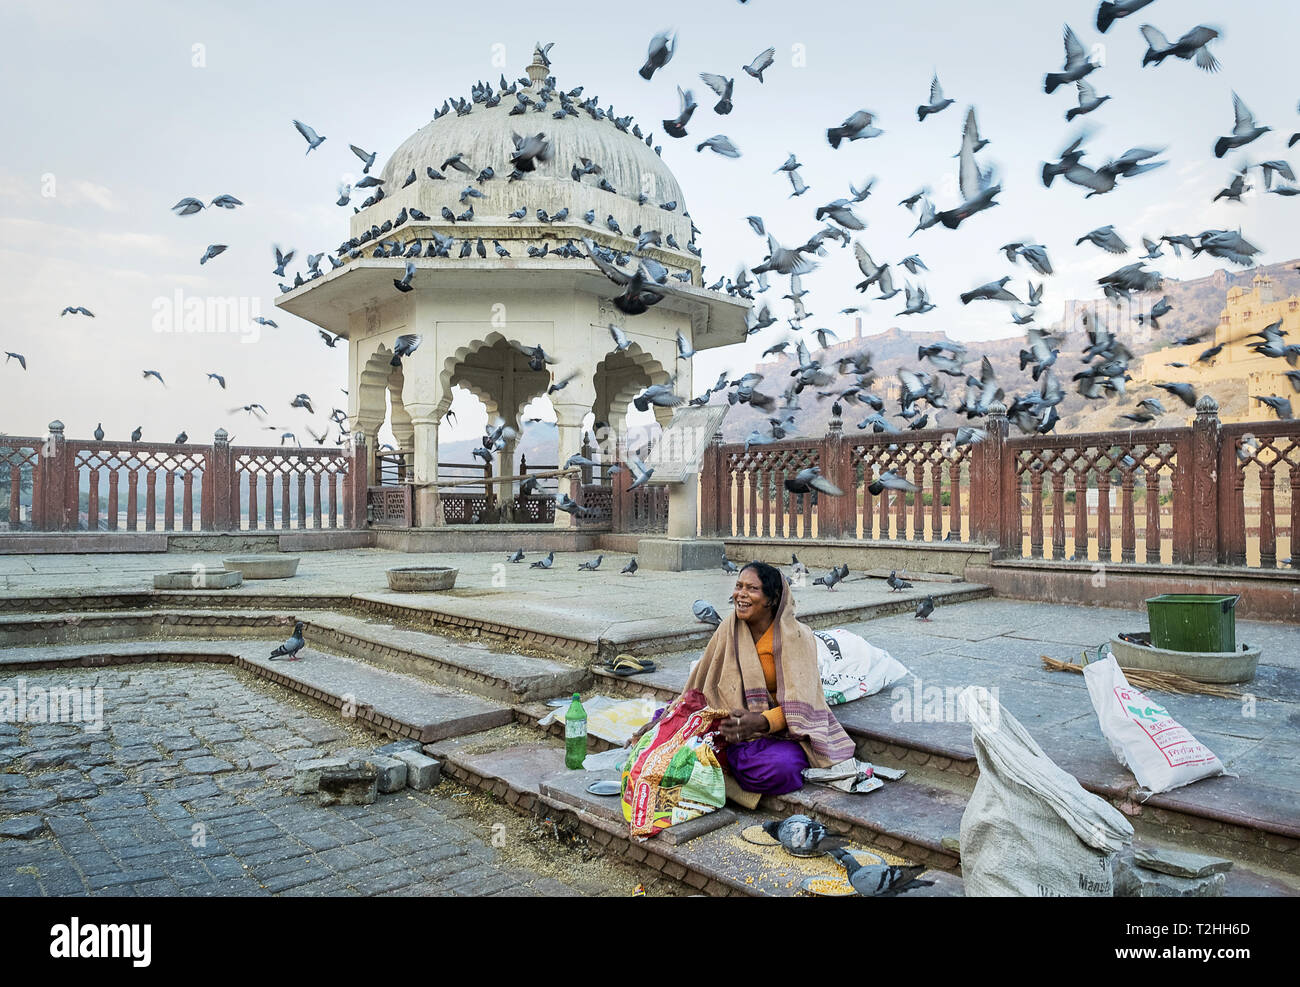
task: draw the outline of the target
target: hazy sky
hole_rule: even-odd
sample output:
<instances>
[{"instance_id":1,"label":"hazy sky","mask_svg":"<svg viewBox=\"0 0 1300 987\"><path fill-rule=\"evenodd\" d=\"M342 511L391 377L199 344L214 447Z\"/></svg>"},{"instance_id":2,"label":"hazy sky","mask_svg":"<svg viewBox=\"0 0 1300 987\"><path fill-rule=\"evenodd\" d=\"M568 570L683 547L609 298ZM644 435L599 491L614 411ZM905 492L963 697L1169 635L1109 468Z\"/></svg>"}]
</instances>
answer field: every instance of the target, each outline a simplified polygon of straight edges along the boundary
<instances>
[{"instance_id":1,"label":"hazy sky","mask_svg":"<svg viewBox=\"0 0 1300 987\"><path fill-rule=\"evenodd\" d=\"M346 237L350 210L334 206L339 181L360 175L349 142L379 151L378 165L450 95L467 96L475 79L498 79L493 46L504 45L507 78L521 75L536 41L554 41L553 70L563 89L583 85L656 134L699 228L709 283L766 252L742 217L756 212L783 243L800 243L820 227L812 211L875 175L875 193L856 209L869 227L856 236L880 262L918 252L933 271L922 279L938 307L926 316L898 318L903 298L868 303L864 332L898 326L975 339L1018 332L1000 303L959 304L958 293L1007 273L1023 298L1028 266L1008 264L996 248L1029 237L1047 245L1058 273L1047 282L1042 322L1055 322L1065 300L1098 296L1096 277L1129 261L1073 241L1093 228L1112 223L1135 247L1146 236L1240 226L1268 264L1300 255L1300 199L1250 193L1243 205L1209 202L1242 162L1287 157L1286 138L1300 128L1292 53L1300 16L1292 4L1161 0L1098 35L1094 2L880 3L677 0L621 8L560 0L542 4L358 6L354 3L97 3L9 0L0 16L0 104L6 148L0 163L0 284L6 303L0 349L25 353L30 370L0 365L0 432L41 435L56 417L76 436L88 436L99 420L112 437L144 424L146 439L170 441L183 427L196 442L225 426L242 445L276 440L230 407L257 400L305 440L306 413L287 404L301 390L316 398L318 432L331 405L345 407L345 350L326 350L312 326L274 308L273 242L305 253L331 249ZM1060 180L1045 190L1037 173L1068 141L1072 85L1045 96L1042 75L1061 68L1064 20L1105 62L1088 80L1113 99L1092 115L1091 165L1134 146L1167 146L1167 166L1092 199ZM938 227L907 238L916 218L895 203L928 184L940 209L956 204L955 155L966 106L973 104L1004 190L997 206L952 232ZM235 296L281 325L259 336L155 332L178 289L188 297ZM810 328L853 329L838 309L859 303L852 252L831 244L819 270L805 279ZM1219 27L1217 75L1175 59L1143 69L1144 21L1174 38L1201 22ZM697 356L696 380L752 364L761 350L789 334L783 321L742 346ZM1234 88L1272 133L1220 161L1212 157L1214 140L1231 131ZM824 131L861 107L876 113L883 137L829 148ZM650 83L636 75L651 35L669 26L679 32L677 55ZM660 121L676 114L676 85L691 87L700 103L685 140L666 139ZM734 113L717 117L700 70L736 75ZM169 208L184 195L209 200L226 192L248 205L178 219ZM1169 277L1197 278L1226 263L1209 258L1175 260L1170 252L1154 265ZM921 124L915 116L935 69L955 105ZM794 150L811 191L797 199L775 169ZM738 161L695 152L696 142L725 132L743 151ZM739 69L770 44L778 55L762 86ZM290 121L304 120L329 139L311 155ZM85 305L97 318L59 317L64 305ZM230 247L202 267L199 259L210 242ZM161 371L168 387L141 378L143 368ZM228 392L203 375L225 374Z\"/></svg>"}]
</instances>

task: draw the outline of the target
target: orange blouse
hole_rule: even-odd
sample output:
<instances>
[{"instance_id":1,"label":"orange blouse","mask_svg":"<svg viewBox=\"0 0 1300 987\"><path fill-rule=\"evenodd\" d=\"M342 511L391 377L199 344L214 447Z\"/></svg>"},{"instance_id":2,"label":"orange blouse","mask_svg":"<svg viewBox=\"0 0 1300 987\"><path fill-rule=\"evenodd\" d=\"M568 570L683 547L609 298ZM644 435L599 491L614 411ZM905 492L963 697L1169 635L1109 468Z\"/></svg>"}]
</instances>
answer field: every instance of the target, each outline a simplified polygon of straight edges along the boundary
<instances>
[{"instance_id":1,"label":"orange blouse","mask_svg":"<svg viewBox=\"0 0 1300 987\"><path fill-rule=\"evenodd\" d=\"M786 722L783 711L776 703L775 693L777 686L773 639L774 641L775 620L754 644L765 676L765 683L773 706L763 714L769 723L769 734L776 734L786 729Z\"/></svg>"}]
</instances>

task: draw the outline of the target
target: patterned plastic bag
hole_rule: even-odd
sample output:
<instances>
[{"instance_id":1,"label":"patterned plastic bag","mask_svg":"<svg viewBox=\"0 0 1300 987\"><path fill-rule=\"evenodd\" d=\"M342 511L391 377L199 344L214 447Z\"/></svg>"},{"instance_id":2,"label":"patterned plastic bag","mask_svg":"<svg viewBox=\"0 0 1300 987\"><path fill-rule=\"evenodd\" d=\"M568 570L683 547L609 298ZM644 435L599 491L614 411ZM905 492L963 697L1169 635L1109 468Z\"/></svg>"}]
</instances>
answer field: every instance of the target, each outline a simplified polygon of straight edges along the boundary
<instances>
[{"instance_id":1,"label":"patterned plastic bag","mask_svg":"<svg viewBox=\"0 0 1300 987\"><path fill-rule=\"evenodd\" d=\"M712 811L725 803L725 777L714 747L714 738L727 711L708 708L702 692L692 690L667 707L657 723L643 734L630 753L622 775L622 799L624 815L634 839L643 840L664 829Z\"/></svg>"}]
</instances>

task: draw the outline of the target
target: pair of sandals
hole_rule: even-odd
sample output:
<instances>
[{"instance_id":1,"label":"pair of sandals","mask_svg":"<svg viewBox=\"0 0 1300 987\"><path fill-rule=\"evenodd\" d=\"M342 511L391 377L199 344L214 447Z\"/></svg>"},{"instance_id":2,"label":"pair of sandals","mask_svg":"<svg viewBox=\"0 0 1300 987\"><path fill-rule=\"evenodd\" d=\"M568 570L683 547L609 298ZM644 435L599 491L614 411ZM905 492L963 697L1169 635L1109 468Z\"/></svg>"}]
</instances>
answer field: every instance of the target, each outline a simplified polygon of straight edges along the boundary
<instances>
[{"instance_id":1,"label":"pair of sandals","mask_svg":"<svg viewBox=\"0 0 1300 987\"><path fill-rule=\"evenodd\" d=\"M626 677L656 671L656 665L653 661L646 659L637 659L630 655L620 655L608 665L609 670L621 677Z\"/></svg>"}]
</instances>

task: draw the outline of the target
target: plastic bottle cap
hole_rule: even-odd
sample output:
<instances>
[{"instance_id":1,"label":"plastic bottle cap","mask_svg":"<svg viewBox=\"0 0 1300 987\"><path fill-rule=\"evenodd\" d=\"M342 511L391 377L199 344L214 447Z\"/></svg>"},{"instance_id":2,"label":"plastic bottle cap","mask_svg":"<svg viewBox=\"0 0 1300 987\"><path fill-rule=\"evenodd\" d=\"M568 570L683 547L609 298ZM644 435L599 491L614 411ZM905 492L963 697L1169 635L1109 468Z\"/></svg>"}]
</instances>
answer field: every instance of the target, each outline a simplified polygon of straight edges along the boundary
<instances>
[{"instance_id":1,"label":"plastic bottle cap","mask_svg":"<svg viewBox=\"0 0 1300 987\"><path fill-rule=\"evenodd\" d=\"M579 693L575 692L573 695L573 699L575 700L579 700Z\"/></svg>"}]
</instances>

